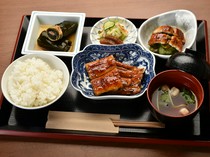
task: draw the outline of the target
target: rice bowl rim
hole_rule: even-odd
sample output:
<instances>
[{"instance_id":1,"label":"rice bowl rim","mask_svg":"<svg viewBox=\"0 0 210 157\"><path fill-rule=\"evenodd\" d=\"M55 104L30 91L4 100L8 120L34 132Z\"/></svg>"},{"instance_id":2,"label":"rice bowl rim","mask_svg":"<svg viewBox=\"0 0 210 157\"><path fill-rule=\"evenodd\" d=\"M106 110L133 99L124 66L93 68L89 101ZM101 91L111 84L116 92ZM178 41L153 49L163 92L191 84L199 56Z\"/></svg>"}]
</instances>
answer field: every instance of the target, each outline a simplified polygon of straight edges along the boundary
<instances>
[{"instance_id":1,"label":"rice bowl rim","mask_svg":"<svg viewBox=\"0 0 210 157\"><path fill-rule=\"evenodd\" d=\"M20 57L15 60L7 67L2 76L1 83L1 88L3 96L5 97L7 101L16 107L23 109L30 110L40 109L48 106L54 103L55 102L63 95L67 88L69 83L70 74L68 69L66 65L61 59L56 56L50 54L46 54L45 53L41 54L28 54ZM12 101L7 88L8 84L8 78L14 68L14 65L19 61L26 61L24 60L33 58L34 57L41 59L46 63L53 69L61 70L63 73L63 87L59 95L53 100L41 106L29 107L18 105Z\"/></svg>"}]
</instances>

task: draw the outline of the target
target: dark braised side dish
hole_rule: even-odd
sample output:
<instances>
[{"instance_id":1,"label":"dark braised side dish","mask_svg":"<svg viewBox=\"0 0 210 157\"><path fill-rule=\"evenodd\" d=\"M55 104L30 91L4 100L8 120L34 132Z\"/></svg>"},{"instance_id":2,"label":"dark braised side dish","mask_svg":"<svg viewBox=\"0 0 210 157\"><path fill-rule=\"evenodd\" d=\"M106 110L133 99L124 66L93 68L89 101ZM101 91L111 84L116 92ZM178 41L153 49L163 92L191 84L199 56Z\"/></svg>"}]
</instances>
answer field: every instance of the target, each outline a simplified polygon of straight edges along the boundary
<instances>
[{"instance_id":1,"label":"dark braised side dish","mask_svg":"<svg viewBox=\"0 0 210 157\"><path fill-rule=\"evenodd\" d=\"M47 50L58 51L68 51L72 45L72 44L73 43L66 38L76 32L78 25L76 22L66 21L64 21L51 27L46 30L42 31L38 39L37 40L38 45L43 48Z\"/></svg>"},{"instance_id":2,"label":"dark braised side dish","mask_svg":"<svg viewBox=\"0 0 210 157\"><path fill-rule=\"evenodd\" d=\"M85 64L86 69L90 79L91 79L91 82L93 89L95 95L110 94L131 95L138 94L141 90L141 80L142 80L145 69L145 68L141 67L143 68L133 66L116 61L112 54L110 56L91 62Z\"/></svg>"},{"instance_id":3,"label":"dark braised side dish","mask_svg":"<svg viewBox=\"0 0 210 157\"><path fill-rule=\"evenodd\" d=\"M162 26L161 26L155 29L152 34L149 41L148 40L149 47L150 45L150 50L156 53L162 54L165 55L169 55L173 54L177 52L181 52L184 44L185 44L185 40L183 32L180 29L176 28L166 25Z\"/></svg>"}]
</instances>

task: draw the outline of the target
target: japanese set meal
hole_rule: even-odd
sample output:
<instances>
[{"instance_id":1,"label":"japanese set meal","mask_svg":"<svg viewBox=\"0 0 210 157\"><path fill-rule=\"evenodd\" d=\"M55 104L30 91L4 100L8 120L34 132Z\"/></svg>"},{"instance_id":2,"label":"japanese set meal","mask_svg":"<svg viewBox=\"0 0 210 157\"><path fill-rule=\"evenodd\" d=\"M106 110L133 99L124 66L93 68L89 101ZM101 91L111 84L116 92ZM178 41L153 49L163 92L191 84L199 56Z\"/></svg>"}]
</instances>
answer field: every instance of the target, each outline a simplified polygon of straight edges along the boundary
<instances>
[{"instance_id":1,"label":"japanese set meal","mask_svg":"<svg viewBox=\"0 0 210 157\"><path fill-rule=\"evenodd\" d=\"M210 139L210 102L209 98L210 90L210 55L208 51L208 40L207 24L205 20L197 20L191 11L185 10L174 10L145 19L121 17L117 15L105 17L86 17L86 13L35 11L30 15L23 15L10 64L2 76L1 83L2 97L0 107L0 133L2 129L4 135L45 138L43 139L66 140L108 141L143 143L143 142L155 144L177 144L194 146L201 145L209 145Z\"/></svg>"},{"instance_id":2,"label":"japanese set meal","mask_svg":"<svg viewBox=\"0 0 210 157\"><path fill-rule=\"evenodd\" d=\"M160 26L153 31L151 36L148 42L151 51L157 53L165 55L169 55L173 54L177 52L182 52L183 45L185 44L185 40L184 33L178 28L167 25L162 25L164 26Z\"/></svg>"},{"instance_id":3,"label":"japanese set meal","mask_svg":"<svg viewBox=\"0 0 210 157\"><path fill-rule=\"evenodd\" d=\"M152 96L152 103L156 106L157 110L164 114L166 114L172 116L185 116L196 110L197 106L197 99L194 93L191 91L185 88L170 87L167 85L163 85L154 91L154 92Z\"/></svg>"},{"instance_id":4,"label":"japanese set meal","mask_svg":"<svg viewBox=\"0 0 210 157\"><path fill-rule=\"evenodd\" d=\"M83 96L92 99L100 100L107 99L131 99L139 97L147 90L149 85L155 75L155 65L156 61L153 54L158 55L169 56L177 52L183 52L189 40L189 34L185 27L179 23L172 23L175 18L172 21L157 23L153 20L147 25L141 28L145 23L141 23L138 35L136 25L127 19L116 16L104 18L95 23L89 32L91 44L87 43L82 44L87 44L82 51L80 47L82 38L86 41L86 35L82 36L83 32L84 16L75 15L77 18L61 14L61 19L57 16L53 16L52 21L46 20L47 18L34 13L33 19L33 23L29 32L26 37L28 39L22 49L31 53L35 52L39 55L45 52L51 55L59 55L64 52L61 56L68 56L65 52L73 52L72 49L77 48L72 55L72 66L71 81L72 85L76 90L80 91ZM23 107L22 108L43 106L54 100L63 94L63 85L65 78L67 72L51 68L51 61L47 62L38 57L34 57L17 63L8 78L7 85L8 94L12 100L11 102ZM183 88L172 86L166 83L164 86L158 87L159 85L152 89L153 95L148 98L149 102L155 104L156 109L161 113L174 117L185 116L189 115L199 108L199 98L196 97L197 93L193 90L189 90L187 87ZM137 36L139 37L140 45L136 43Z\"/></svg>"},{"instance_id":5,"label":"japanese set meal","mask_svg":"<svg viewBox=\"0 0 210 157\"><path fill-rule=\"evenodd\" d=\"M35 107L44 105L52 101L57 98L60 94L63 88L63 72L60 70L54 69L50 67L50 65L43 60L37 57L32 57L34 58L29 58L23 61L16 61L18 62L14 65L14 69L11 72L10 76L9 76L7 85L8 87L8 92L13 102L17 105L23 106L26 107Z\"/></svg>"},{"instance_id":6,"label":"japanese set meal","mask_svg":"<svg viewBox=\"0 0 210 157\"><path fill-rule=\"evenodd\" d=\"M78 25L78 23L69 21L64 21L62 22L57 24L53 26L49 26L47 29L42 31L37 40L38 45L44 49L46 50L59 51L66 51L64 52L70 51L71 47L73 47L73 45L74 39L68 39L76 32Z\"/></svg>"},{"instance_id":7,"label":"japanese set meal","mask_svg":"<svg viewBox=\"0 0 210 157\"><path fill-rule=\"evenodd\" d=\"M134 95L135 94L139 93L141 90L141 81L143 77L145 69L145 68L141 67L143 68L133 66L116 61L113 55L111 55L104 58L99 59L85 64L86 69L89 77L91 81L92 87L95 95L100 95L109 93L110 94Z\"/></svg>"}]
</instances>

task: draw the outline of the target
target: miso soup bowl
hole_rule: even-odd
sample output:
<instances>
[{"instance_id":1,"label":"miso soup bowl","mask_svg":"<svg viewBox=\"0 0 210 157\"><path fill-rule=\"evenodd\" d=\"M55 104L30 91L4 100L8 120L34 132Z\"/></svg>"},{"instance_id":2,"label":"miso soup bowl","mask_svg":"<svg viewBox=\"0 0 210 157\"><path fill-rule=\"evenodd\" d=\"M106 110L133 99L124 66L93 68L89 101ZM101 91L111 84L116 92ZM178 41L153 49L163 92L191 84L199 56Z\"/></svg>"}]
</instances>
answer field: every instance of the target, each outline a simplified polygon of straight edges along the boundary
<instances>
[{"instance_id":1,"label":"miso soup bowl","mask_svg":"<svg viewBox=\"0 0 210 157\"><path fill-rule=\"evenodd\" d=\"M183 71L179 70L167 70L159 73L151 80L148 86L147 93L147 97L149 102L148 104L153 116L158 120L164 123L173 124L178 124L185 123L191 121L195 117L202 105L204 97L204 91L202 86L198 79L196 78L192 75ZM180 115L174 116L167 114L161 113L152 102L152 96L155 90L161 86L162 85L168 85L171 87L175 87L180 88L184 87L189 90L190 90L194 93L197 98L198 105L196 109L192 112L184 116Z\"/></svg>"}]
</instances>

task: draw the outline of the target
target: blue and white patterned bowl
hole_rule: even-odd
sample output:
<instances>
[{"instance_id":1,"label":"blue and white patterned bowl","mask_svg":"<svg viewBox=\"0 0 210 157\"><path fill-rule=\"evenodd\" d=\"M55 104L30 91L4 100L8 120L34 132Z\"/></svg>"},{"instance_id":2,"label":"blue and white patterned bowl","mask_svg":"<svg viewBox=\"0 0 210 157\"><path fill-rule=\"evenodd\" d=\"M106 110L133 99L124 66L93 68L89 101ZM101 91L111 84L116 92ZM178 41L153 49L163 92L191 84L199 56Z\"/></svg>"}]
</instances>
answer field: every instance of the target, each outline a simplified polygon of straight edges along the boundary
<instances>
[{"instance_id":1,"label":"blue and white patterned bowl","mask_svg":"<svg viewBox=\"0 0 210 157\"><path fill-rule=\"evenodd\" d=\"M116 16L110 16L112 17L107 17L102 19L95 24L92 28L90 32L90 39L93 45L94 44L100 44L99 40L99 36L98 32L102 30L104 23L106 23L108 21L117 21L125 27L128 32L128 35L123 42L125 43L123 44L130 43L135 43L137 39L137 29L133 23L127 19L122 17Z\"/></svg>"},{"instance_id":2,"label":"blue and white patterned bowl","mask_svg":"<svg viewBox=\"0 0 210 157\"><path fill-rule=\"evenodd\" d=\"M130 43L130 44L115 45L115 46L104 45L92 44L87 46L80 52L73 57L72 62L71 84L76 90L80 91L82 95L88 98L92 99L96 99L100 100L105 99L131 99L139 97L144 94L151 79L156 75L154 70L156 61L154 55L147 51L143 50L143 48L138 44L134 44ZM139 67L145 67L145 71L144 76L142 82L142 87L141 92L135 95L107 95L95 96L85 67L85 64L92 61L109 56L110 55L114 55L115 59L121 62L131 65Z\"/></svg>"}]
</instances>

